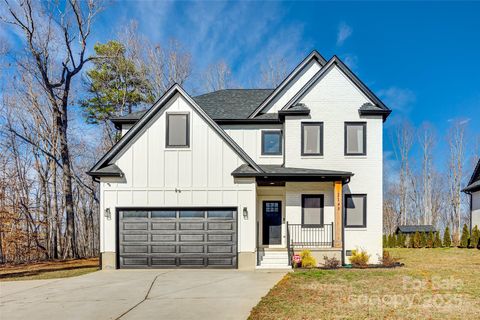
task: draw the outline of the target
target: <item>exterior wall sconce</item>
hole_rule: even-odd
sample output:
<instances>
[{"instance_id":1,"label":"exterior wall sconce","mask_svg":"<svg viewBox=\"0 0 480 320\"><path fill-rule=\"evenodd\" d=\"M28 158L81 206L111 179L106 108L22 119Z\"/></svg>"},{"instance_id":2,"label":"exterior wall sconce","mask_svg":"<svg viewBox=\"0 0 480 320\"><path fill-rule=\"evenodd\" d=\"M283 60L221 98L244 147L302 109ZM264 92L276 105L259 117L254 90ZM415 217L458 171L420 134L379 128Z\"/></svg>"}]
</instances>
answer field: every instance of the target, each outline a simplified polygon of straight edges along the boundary
<instances>
[{"instance_id":1,"label":"exterior wall sconce","mask_svg":"<svg viewBox=\"0 0 480 320\"><path fill-rule=\"evenodd\" d=\"M246 221L248 218L248 209L247 207L243 207L243 217Z\"/></svg>"},{"instance_id":2,"label":"exterior wall sconce","mask_svg":"<svg viewBox=\"0 0 480 320\"><path fill-rule=\"evenodd\" d=\"M104 215L107 220L111 220L111 213L110 208L106 208L105 211Z\"/></svg>"}]
</instances>

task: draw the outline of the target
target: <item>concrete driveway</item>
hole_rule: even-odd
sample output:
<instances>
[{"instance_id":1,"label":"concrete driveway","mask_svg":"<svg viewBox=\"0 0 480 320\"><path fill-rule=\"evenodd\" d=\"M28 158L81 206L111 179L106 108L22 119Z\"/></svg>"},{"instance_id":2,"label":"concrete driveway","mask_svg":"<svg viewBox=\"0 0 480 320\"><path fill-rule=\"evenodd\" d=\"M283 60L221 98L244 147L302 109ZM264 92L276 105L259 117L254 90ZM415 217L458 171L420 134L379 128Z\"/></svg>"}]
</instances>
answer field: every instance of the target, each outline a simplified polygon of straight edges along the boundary
<instances>
[{"instance_id":1,"label":"concrete driveway","mask_svg":"<svg viewBox=\"0 0 480 320\"><path fill-rule=\"evenodd\" d=\"M285 272L273 271L242 272L234 270L118 270L116 271L101 271L73 278L8 282L0 282L0 319L154 319L246 319L250 311L269 290L276 283L282 278Z\"/></svg>"}]
</instances>

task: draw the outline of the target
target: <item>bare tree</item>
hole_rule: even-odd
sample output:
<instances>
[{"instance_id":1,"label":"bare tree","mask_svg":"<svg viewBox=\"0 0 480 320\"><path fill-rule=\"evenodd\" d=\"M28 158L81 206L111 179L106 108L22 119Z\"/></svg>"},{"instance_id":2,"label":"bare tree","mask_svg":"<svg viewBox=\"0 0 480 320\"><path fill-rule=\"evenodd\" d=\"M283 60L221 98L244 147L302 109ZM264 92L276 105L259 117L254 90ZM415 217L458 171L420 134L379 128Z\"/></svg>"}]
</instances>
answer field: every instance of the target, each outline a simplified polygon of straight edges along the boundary
<instances>
[{"instance_id":1,"label":"bare tree","mask_svg":"<svg viewBox=\"0 0 480 320\"><path fill-rule=\"evenodd\" d=\"M421 127L418 133L418 138L421 149L422 155L422 197L423 210L422 224L432 224L432 176L433 162L432 155L433 147L435 146L436 136L433 128L430 124L424 123Z\"/></svg>"},{"instance_id":2,"label":"bare tree","mask_svg":"<svg viewBox=\"0 0 480 320\"><path fill-rule=\"evenodd\" d=\"M230 88L232 84L231 72L230 68L224 60L221 60L216 63L209 65L201 77L203 83L204 91L209 92Z\"/></svg>"},{"instance_id":3,"label":"bare tree","mask_svg":"<svg viewBox=\"0 0 480 320\"><path fill-rule=\"evenodd\" d=\"M27 0L20 1L16 4L12 4L7 0L5 0L8 16L2 17L3 21L12 25L22 31L26 44L25 51L29 58L27 63L18 62L20 67L26 72L30 72L43 88L51 106L55 125L58 134L59 152L62 165L63 199L65 203L66 221L66 242L67 246L66 255L70 257L78 257L75 238L75 219L72 183L72 168L69 145L68 133L68 112L73 80L91 58L86 57L87 41L90 35L93 19L102 8L96 1L92 0L85 1L69 0L65 3L50 2L45 4L46 8L42 4Z\"/></svg>"},{"instance_id":4,"label":"bare tree","mask_svg":"<svg viewBox=\"0 0 480 320\"><path fill-rule=\"evenodd\" d=\"M463 173L463 168L465 156L465 133L466 121L455 121L450 129L448 137L449 151L448 174L449 196L450 206L449 215L449 223L452 227L452 233L454 242L458 244L461 226L461 199L462 195L461 193Z\"/></svg>"},{"instance_id":5,"label":"bare tree","mask_svg":"<svg viewBox=\"0 0 480 320\"><path fill-rule=\"evenodd\" d=\"M288 74L287 69L287 64L286 59L275 55L269 57L264 64L260 67L261 71L261 81L260 85L264 87L271 88L275 88L286 78Z\"/></svg>"},{"instance_id":6,"label":"bare tree","mask_svg":"<svg viewBox=\"0 0 480 320\"><path fill-rule=\"evenodd\" d=\"M409 220L407 207L408 197L408 188L410 171L409 162L409 156L414 140L414 131L412 127L408 122L404 121L397 126L395 133L394 149L397 158L400 162L400 179L399 192L400 202L399 224L407 224Z\"/></svg>"}]
</instances>

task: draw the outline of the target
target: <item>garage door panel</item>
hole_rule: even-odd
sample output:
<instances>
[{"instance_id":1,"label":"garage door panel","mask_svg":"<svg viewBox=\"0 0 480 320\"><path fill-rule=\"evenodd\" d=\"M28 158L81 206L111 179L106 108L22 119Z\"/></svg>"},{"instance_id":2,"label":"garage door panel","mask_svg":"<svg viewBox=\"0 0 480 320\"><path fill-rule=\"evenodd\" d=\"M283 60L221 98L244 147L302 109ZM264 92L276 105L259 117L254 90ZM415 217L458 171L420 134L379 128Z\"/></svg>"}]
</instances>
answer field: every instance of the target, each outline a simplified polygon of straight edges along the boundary
<instances>
[{"instance_id":1,"label":"garage door panel","mask_svg":"<svg viewBox=\"0 0 480 320\"><path fill-rule=\"evenodd\" d=\"M168 209L157 208L143 211L137 210L133 211L125 210L119 211L119 259L121 268L170 268L175 267L198 268L202 267L223 268L229 268L236 267L237 261L237 231L236 223L237 213L235 209L222 208L200 209Z\"/></svg>"},{"instance_id":2,"label":"garage door panel","mask_svg":"<svg viewBox=\"0 0 480 320\"><path fill-rule=\"evenodd\" d=\"M154 242L175 242L176 240L176 234L151 234L151 241Z\"/></svg>"},{"instance_id":3,"label":"garage door panel","mask_svg":"<svg viewBox=\"0 0 480 320\"><path fill-rule=\"evenodd\" d=\"M176 223L174 222L152 222L151 225L151 229L154 230L176 230Z\"/></svg>"}]
</instances>

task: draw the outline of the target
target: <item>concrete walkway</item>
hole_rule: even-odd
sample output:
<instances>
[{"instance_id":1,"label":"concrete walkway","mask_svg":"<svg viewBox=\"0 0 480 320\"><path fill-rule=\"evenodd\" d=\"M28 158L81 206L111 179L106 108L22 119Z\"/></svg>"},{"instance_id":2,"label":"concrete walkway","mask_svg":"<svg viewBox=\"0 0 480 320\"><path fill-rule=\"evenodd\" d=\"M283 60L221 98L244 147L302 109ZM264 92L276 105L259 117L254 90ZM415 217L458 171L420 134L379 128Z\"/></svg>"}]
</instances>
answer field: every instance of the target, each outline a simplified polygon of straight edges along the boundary
<instances>
[{"instance_id":1,"label":"concrete walkway","mask_svg":"<svg viewBox=\"0 0 480 320\"><path fill-rule=\"evenodd\" d=\"M118 270L116 271L101 271L77 277L62 279L0 282L0 319L113 319L246 319L250 311L278 280L286 273L281 271L242 272L234 270Z\"/></svg>"}]
</instances>

